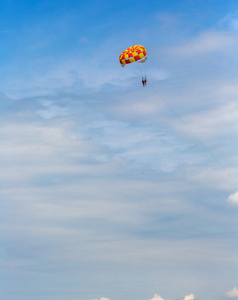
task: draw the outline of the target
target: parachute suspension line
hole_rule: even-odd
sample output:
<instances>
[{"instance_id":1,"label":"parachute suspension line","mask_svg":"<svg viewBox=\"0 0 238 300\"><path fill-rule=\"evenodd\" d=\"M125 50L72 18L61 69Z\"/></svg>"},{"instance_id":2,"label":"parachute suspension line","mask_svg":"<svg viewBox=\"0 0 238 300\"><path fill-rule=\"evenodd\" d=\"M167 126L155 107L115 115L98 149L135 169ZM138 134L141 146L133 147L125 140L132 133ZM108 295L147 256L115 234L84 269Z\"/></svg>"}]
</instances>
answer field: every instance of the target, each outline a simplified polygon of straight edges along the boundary
<instances>
[{"instance_id":1,"label":"parachute suspension line","mask_svg":"<svg viewBox=\"0 0 238 300\"><path fill-rule=\"evenodd\" d=\"M147 74L147 64L145 64L145 77Z\"/></svg>"},{"instance_id":2,"label":"parachute suspension line","mask_svg":"<svg viewBox=\"0 0 238 300\"><path fill-rule=\"evenodd\" d=\"M143 73L142 65L140 63L136 62L132 64L131 63L130 67L134 72L135 73L141 77L142 77Z\"/></svg>"},{"instance_id":3,"label":"parachute suspension line","mask_svg":"<svg viewBox=\"0 0 238 300\"><path fill-rule=\"evenodd\" d=\"M138 71L134 65L131 69L133 73L140 77L142 76L142 74L139 70Z\"/></svg>"},{"instance_id":4,"label":"parachute suspension line","mask_svg":"<svg viewBox=\"0 0 238 300\"><path fill-rule=\"evenodd\" d=\"M133 73L137 76L141 78L145 77L143 70L142 70L140 65L139 67L139 64L134 63L136 64L131 64L130 68Z\"/></svg>"},{"instance_id":5,"label":"parachute suspension line","mask_svg":"<svg viewBox=\"0 0 238 300\"><path fill-rule=\"evenodd\" d=\"M130 68L134 74L135 74L141 78L141 79L146 78L147 78L146 73L146 63L142 63L136 62L137 63L130 64Z\"/></svg>"},{"instance_id":6,"label":"parachute suspension line","mask_svg":"<svg viewBox=\"0 0 238 300\"><path fill-rule=\"evenodd\" d=\"M232 175L226 168L218 159L214 154L204 143L192 130L185 122L180 116L177 112L165 98L161 96L161 95L156 88L152 85L150 81L146 80L149 84L168 107L178 119L186 129L189 134L202 146L204 150L206 150L216 163L217 163L221 170L229 176L235 185L236 184L238 187L238 182L237 178Z\"/></svg>"}]
</instances>

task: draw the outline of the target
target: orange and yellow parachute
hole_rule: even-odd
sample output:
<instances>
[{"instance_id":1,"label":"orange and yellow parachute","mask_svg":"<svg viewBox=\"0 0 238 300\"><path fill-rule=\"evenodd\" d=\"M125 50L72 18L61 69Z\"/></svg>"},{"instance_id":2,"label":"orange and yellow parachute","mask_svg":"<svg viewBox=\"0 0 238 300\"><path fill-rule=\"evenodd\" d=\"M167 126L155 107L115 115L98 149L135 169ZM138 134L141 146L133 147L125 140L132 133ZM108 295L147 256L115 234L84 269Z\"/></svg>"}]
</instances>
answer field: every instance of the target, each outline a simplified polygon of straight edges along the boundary
<instances>
[{"instance_id":1,"label":"orange and yellow parachute","mask_svg":"<svg viewBox=\"0 0 238 300\"><path fill-rule=\"evenodd\" d=\"M130 47L121 53L119 57L119 61L122 67L123 67L127 64L133 63L134 62L138 62L143 63L146 61L147 57L147 52L145 48L143 46L139 45L135 45Z\"/></svg>"}]
</instances>

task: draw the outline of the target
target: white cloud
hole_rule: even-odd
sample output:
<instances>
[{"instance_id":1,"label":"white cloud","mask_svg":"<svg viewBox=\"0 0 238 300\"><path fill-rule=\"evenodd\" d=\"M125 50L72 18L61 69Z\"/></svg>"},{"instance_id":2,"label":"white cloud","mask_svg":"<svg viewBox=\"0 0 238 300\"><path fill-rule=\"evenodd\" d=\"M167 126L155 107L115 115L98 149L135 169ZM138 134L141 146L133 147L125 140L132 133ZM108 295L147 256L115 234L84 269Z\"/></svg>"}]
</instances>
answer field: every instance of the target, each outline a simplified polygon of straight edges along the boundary
<instances>
[{"instance_id":1,"label":"white cloud","mask_svg":"<svg viewBox=\"0 0 238 300\"><path fill-rule=\"evenodd\" d=\"M195 298L194 294L191 294L186 296L185 295L184 300L194 300ZM160 296L161 295L155 294L153 298L150 300L163 300L165 299Z\"/></svg>"},{"instance_id":2,"label":"white cloud","mask_svg":"<svg viewBox=\"0 0 238 300\"><path fill-rule=\"evenodd\" d=\"M227 200L229 203L236 205L238 205L238 191L236 192L235 193L230 195Z\"/></svg>"},{"instance_id":3,"label":"white cloud","mask_svg":"<svg viewBox=\"0 0 238 300\"><path fill-rule=\"evenodd\" d=\"M236 14L234 14L228 13L224 18L220 20L219 25L224 28L224 27L226 28L227 26L228 30L234 31L237 31L238 29L238 20L236 16Z\"/></svg>"},{"instance_id":4,"label":"white cloud","mask_svg":"<svg viewBox=\"0 0 238 300\"><path fill-rule=\"evenodd\" d=\"M193 294L191 294L186 296L185 295L184 300L194 300L195 298Z\"/></svg>"},{"instance_id":5,"label":"white cloud","mask_svg":"<svg viewBox=\"0 0 238 300\"><path fill-rule=\"evenodd\" d=\"M231 36L225 33L223 33L208 31L209 32L204 32L200 34L201 35L188 42L182 45L177 46L173 50L177 55L186 56L190 56L202 54L207 53L211 53L217 51L226 51L233 44L233 40Z\"/></svg>"},{"instance_id":6,"label":"white cloud","mask_svg":"<svg viewBox=\"0 0 238 300\"><path fill-rule=\"evenodd\" d=\"M0 178L6 181L18 180L22 181L27 178L33 179L35 175L39 176L53 173L62 174L78 172L77 170L75 162L84 158L85 159L90 156L93 152L90 144L82 138L82 136L72 133L69 126L61 120L61 123L53 124L46 124L33 122L26 124L19 123L1 124L0 136L4 143L0 150L1 160L0 158L1 163L8 164L6 171L0 174Z\"/></svg>"},{"instance_id":7,"label":"white cloud","mask_svg":"<svg viewBox=\"0 0 238 300\"><path fill-rule=\"evenodd\" d=\"M235 286L233 289L226 292L225 296L228 298L238 298L238 290Z\"/></svg>"},{"instance_id":8,"label":"white cloud","mask_svg":"<svg viewBox=\"0 0 238 300\"><path fill-rule=\"evenodd\" d=\"M187 133L187 132L191 131L195 134L204 139L205 137L209 142L211 139L211 137L216 137L227 136L228 133L232 134L235 133L235 129L237 124L237 104L234 102L229 102L225 104L209 110L196 112L195 114L189 114L186 116L181 117L186 125L186 127L180 120L176 120L178 129Z\"/></svg>"},{"instance_id":9,"label":"white cloud","mask_svg":"<svg viewBox=\"0 0 238 300\"><path fill-rule=\"evenodd\" d=\"M156 294L155 294L153 298L150 300L164 300L162 297Z\"/></svg>"},{"instance_id":10,"label":"white cloud","mask_svg":"<svg viewBox=\"0 0 238 300\"><path fill-rule=\"evenodd\" d=\"M230 24L232 29L236 31L238 30L238 19L234 19L232 20L231 20Z\"/></svg>"}]
</instances>

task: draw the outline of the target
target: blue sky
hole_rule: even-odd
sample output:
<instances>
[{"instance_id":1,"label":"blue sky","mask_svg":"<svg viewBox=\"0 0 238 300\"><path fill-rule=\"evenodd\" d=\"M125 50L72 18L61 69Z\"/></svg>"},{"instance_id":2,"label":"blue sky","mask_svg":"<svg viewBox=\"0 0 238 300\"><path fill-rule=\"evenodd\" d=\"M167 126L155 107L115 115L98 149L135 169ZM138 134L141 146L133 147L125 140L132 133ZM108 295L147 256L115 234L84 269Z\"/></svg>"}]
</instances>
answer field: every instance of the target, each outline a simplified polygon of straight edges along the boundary
<instances>
[{"instance_id":1,"label":"blue sky","mask_svg":"<svg viewBox=\"0 0 238 300\"><path fill-rule=\"evenodd\" d=\"M238 1L206 1L105 1L25 1L3 0L0 4L0 164L1 168L0 177L0 298L4 300L126 300L225 300L238 298L238 221L238 158L237 153L238 107L237 103L238 91ZM122 50L139 43L147 48L148 60L144 65L134 64L121 68L118 58ZM141 77L146 73L149 86L142 88Z\"/></svg>"}]
</instances>

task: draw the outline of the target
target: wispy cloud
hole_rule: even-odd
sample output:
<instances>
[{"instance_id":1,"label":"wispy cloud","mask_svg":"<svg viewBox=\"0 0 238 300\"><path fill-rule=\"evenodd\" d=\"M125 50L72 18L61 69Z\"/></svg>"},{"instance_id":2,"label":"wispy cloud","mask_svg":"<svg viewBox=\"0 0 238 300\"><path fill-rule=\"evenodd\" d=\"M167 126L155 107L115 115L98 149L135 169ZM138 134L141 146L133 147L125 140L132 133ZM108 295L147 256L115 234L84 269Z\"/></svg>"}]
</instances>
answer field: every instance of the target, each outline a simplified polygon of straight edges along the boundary
<instances>
[{"instance_id":1,"label":"wispy cloud","mask_svg":"<svg viewBox=\"0 0 238 300\"><path fill-rule=\"evenodd\" d=\"M201 54L213 53L219 51L229 51L231 45L232 46L234 42L234 41L233 37L225 32L208 31L206 32L202 32L199 36L188 42L184 44L176 46L173 50L174 54L186 57L192 56L203 55Z\"/></svg>"},{"instance_id":2,"label":"wispy cloud","mask_svg":"<svg viewBox=\"0 0 238 300\"><path fill-rule=\"evenodd\" d=\"M238 192L232 194L228 197L227 201L231 204L238 205Z\"/></svg>"},{"instance_id":3,"label":"wispy cloud","mask_svg":"<svg viewBox=\"0 0 238 300\"><path fill-rule=\"evenodd\" d=\"M226 292L225 296L228 298L238 298L238 290L235 286L233 289Z\"/></svg>"}]
</instances>

